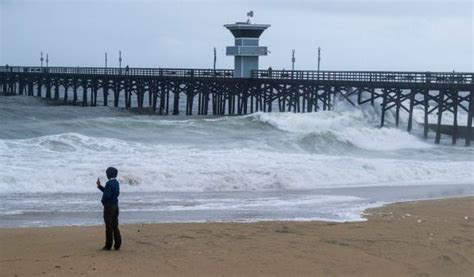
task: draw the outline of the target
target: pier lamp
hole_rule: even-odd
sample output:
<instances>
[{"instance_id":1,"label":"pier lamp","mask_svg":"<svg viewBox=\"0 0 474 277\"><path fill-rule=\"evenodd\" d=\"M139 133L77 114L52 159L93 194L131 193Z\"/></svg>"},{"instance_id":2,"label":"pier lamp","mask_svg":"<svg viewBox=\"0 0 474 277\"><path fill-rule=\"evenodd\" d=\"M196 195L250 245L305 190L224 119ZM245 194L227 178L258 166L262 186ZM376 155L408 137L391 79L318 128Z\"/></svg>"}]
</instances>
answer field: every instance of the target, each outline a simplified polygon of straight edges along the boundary
<instances>
[{"instance_id":1,"label":"pier lamp","mask_svg":"<svg viewBox=\"0 0 474 277\"><path fill-rule=\"evenodd\" d=\"M319 74L320 69L321 53L321 47L318 47L318 59L317 70Z\"/></svg>"},{"instance_id":2,"label":"pier lamp","mask_svg":"<svg viewBox=\"0 0 474 277\"><path fill-rule=\"evenodd\" d=\"M216 64L217 58L216 51L216 47L214 47L213 52L214 56L213 65L214 72L216 69Z\"/></svg>"},{"instance_id":3,"label":"pier lamp","mask_svg":"<svg viewBox=\"0 0 474 277\"><path fill-rule=\"evenodd\" d=\"M295 59L295 49L293 49L292 52L292 71L294 71Z\"/></svg>"},{"instance_id":4,"label":"pier lamp","mask_svg":"<svg viewBox=\"0 0 474 277\"><path fill-rule=\"evenodd\" d=\"M41 64L41 67L43 67L43 63L44 59L43 56L43 52L41 52L40 60Z\"/></svg>"}]
</instances>

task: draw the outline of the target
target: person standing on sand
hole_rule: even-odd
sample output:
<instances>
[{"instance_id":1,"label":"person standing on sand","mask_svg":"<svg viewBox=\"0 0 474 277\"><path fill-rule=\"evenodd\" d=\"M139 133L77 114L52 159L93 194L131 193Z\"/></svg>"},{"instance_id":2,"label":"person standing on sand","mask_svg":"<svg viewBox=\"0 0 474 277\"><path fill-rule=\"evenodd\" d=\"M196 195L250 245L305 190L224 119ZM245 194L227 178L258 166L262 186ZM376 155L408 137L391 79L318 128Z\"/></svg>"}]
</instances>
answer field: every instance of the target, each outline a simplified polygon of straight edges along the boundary
<instances>
[{"instance_id":1,"label":"person standing on sand","mask_svg":"<svg viewBox=\"0 0 474 277\"><path fill-rule=\"evenodd\" d=\"M119 250L122 242L120 232L118 226L119 222L118 221L119 212L118 201L118 197L120 193L120 188L119 183L116 179L118 174L118 170L114 167L110 167L106 169L106 173L108 180L106 183L105 187L101 185L100 181L101 180L97 179L97 188L103 192L103 195L101 201L104 207L103 215L106 229L106 240L105 245L101 250L111 250L113 242L115 240L114 249Z\"/></svg>"}]
</instances>

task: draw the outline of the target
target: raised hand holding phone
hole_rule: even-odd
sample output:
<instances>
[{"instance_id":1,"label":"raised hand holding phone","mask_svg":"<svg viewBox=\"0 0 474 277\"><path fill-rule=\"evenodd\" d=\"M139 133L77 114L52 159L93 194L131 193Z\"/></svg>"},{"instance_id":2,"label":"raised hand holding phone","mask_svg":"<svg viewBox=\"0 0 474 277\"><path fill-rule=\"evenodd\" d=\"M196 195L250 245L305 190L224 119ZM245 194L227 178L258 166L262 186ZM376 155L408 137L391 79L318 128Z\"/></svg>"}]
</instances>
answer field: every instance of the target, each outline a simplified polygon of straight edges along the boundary
<instances>
[{"instance_id":1,"label":"raised hand holding phone","mask_svg":"<svg viewBox=\"0 0 474 277\"><path fill-rule=\"evenodd\" d=\"M98 177L97 180L96 184L98 187L101 186L101 183Z\"/></svg>"}]
</instances>

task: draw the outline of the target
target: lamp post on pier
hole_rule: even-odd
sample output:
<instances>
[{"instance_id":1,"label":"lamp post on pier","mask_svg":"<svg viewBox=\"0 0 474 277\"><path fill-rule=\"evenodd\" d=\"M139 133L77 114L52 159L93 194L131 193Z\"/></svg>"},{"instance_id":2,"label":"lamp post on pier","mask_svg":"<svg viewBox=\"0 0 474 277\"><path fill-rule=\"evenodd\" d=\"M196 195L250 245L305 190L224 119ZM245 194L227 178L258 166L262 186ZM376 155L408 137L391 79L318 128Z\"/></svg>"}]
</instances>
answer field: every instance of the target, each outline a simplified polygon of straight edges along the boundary
<instances>
[{"instance_id":1,"label":"lamp post on pier","mask_svg":"<svg viewBox=\"0 0 474 277\"><path fill-rule=\"evenodd\" d=\"M48 68L49 64L49 56L47 52L46 57L46 68Z\"/></svg>"},{"instance_id":2,"label":"lamp post on pier","mask_svg":"<svg viewBox=\"0 0 474 277\"><path fill-rule=\"evenodd\" d=\"M293 49L292 52L292 71L294 71L295 59L295 49Z\"/></svg>"},{"instance_id":3,"label":"lamp post on pier","mask_svg":"<svg viewBox=\"0 0 474 277\"><path fill-rule=\"evenodd\" d=\"M105 68L107 68L108 59L107 54L107 52L105 52Z\"/></svg>"},{"instance_id":4,"label":"lamp post on pier","mask_svg":"<svg viewBox=\"0 0 474 277\"><path fill-rule=\"evenodd\" d=\"M217 61L216 52L216 47L214 47L213 52L214 56L213 63L213 68L215 72L216 69L216 59Z\"/></svg>"},{"instance_id":5,"label":"lamp post on pier","mask_svg":"<svg viewBox=\"0 0 474 277\"><path fill-rule=\"evenodd\" d=\"M318 47L318 61L317 70L319 74L320 68L321 54L321 47Z\"/></svg>"},{"instance_id":6,"label":"lamp post on pier","mask_svg":"<svg viewBox=\"0 0 474 277\"><path fill-rule=\"evenodd\" d=\"M121 49L120 51L119 49L119 69L121 69L122 59Z\"/></svg>"},{"instance_id":7,"label":"lamp post on pier","mask_svg":"<svg viewBox=\"0 0 474 277\"><path fill-rule=\"evenodd\" d=\"M44 62L43 52L41 52L40 60L41 64L41 69L43 66L43 60Z\"/></svg>"},{"instance_id":8,"label":"lamp post on pier","mask_svg":"<svg viewBox=\"0 0 474 277\"><path fill-rule=\"evenodd\" d=\"M320 69L321 53L321 47L318 46L318 53L317 68L317 78L319 81L320 77Z\"/></svg>"}]
</instances>

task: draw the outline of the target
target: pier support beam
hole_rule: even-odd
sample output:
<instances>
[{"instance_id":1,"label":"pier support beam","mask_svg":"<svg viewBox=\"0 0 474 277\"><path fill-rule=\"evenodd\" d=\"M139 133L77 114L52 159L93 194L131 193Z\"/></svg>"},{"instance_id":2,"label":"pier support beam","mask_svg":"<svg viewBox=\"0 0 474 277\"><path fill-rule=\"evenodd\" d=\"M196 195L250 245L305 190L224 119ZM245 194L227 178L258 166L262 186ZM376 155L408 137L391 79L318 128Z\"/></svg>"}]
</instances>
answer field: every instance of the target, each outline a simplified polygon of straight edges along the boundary
<instances>
[{"instance_id":1,"label":"pier support beam","mask_svg":"<svg viewBox=\"0 0 474 277\"><path fill-rule=\"evenodd\" d=\"M114 103L114 107L118 107L119 105L120 94L121 88L121 83L120 85L119 81L115 80L113 85Z\"/></svg>"},{"instance_id":2,"label":"pier support beam","mask_svg":"<svg viewBox=\"0 0 474 277\"><path fill-rule=\"evenodd\" d=\"M19 95L23 95L24 93L24 81L21 79L18 81Z\"/></svg>"},{"instance_id":3,"label":"pier support beam","mask_svg":"<svg viewBox=\"0 0 474 277\"><path fill-rule=\"evenodd\" d=\"M445 90L443 89L439 91L438 102L438 116L436 132L435 143L438 144L440 143L441 135L441 131L442 115L444 106L444 102Z\"/></svg>"},{"instance_id":4,"label":"pier support beam","mask_svg":"<svg viewBox=\"0 0 474 277\"><path fill-rule=\"evenodd\" d=\"M180 95L179 87L175 86L173 89L173 115L179 115L179 103Z\"/></svg>"},{"instance_id":5,"label":"pier support beam","mask_svg":"<svg viewBox=\"0 0 474 277\"><path fill-rule=\"evenodd\" d=\"M2 94L6 95L7 94L7 90L6 81L7 80L3 79L0 82L0 86Z\"/></svg>"},{"instance_id":6,"label":"pier support beam","mask_svg":"<svg viewBox=\"0 0 474 277\"><path fill-rule=\"evenodd\" d=\"M88 105L87 103L88 97L87 98L88 88L86 83L83 83L82 88L83 88L82 95L82 106L84 107Z\"/></svg>"},{"instance_id":7,"label":"pier support beam","mask_svg":"<svg viewBox=\"0 0 474 277\"><path fill-rule=\"evenodd\" d=\"M156 86L152 86L154 87L150 87L150 89L149 94L151 98L152 96L151 102L152 100L151 105L153 113L156 113L157 108L157 104L158 92ZM160 115L161 113L161 108L160 110Z\"/></svg>"},{"instance_id":8,"label":"pier support beam","mask_svg":"<svg viewBox=\"0 0 474 277\"><path fill-rule=\"evenodd\" d=\"M66 103L68 100L68 92L69 86L65 85L64 88L64 102Z\"/></svg>"},{"instance_id":9,"label":"pier support beam","mask_svg":"<svg viewBox=\"0 0 474 277\"><path fill-rule=\"evenodd\" d=\"M429 90L427 89L425 89L423 93L424 101L423 99L424 107L424 128L423 135L426 140L428 138L429 122L428 123L429 116Z\"/></svg>"},{"instance_id":10,"label":"pier support beam","mask_svg":"<svg viewBox=\"0 0 474 277\"><path fill-rule=\"evenodd\" d=\"M472 126L474 114L474 90L472 90L470 91L469 100L469 105L467 123L467 133L465 142L465 146L469 146L471 145L472 135Z\"/></svg>"},{"instance_id":11,"label":"pier support beam","mask_svg":"<svg viewBox=\"0 0 474 277\"><path fill-rule=\"evenodd\" d=\"M55 85L54 96L54 100L58 100L59 98L59 86L56 80Z\"/></svg>"},{"instance_id":12,"label":"pier support beam","mask_svg":"<svg viewBox=\"0 0 474 277\"><path fill-rule=\"evenodd\" d=\"M28 83L28 96L33 96L34 92L33 89L33 85L34 85L32 80L31 79Z\"/></svg>"},{"instance_id":13,"label":"pier support beam","mask_svg":"<svg viewBox=\"0 0 474 277\"><path fill-rule=\"evenodd\" d=\"M104 80L103 83L102 87L103 97L103 106L108 106L108 102L109 88L109 84L107 80Z\"/></svg>"},{"instance_id":14,"label":"pier support beam","mask_svg":"<svg viewBox=\"0 0 474 277\"><path fill-rule=\"evenodd\" d=\"M159 103L159 115L167 114L168 113L167 104L168 100L169 102L169 96L167 86L165 83L161 82L160 82L158 86L157 92L156 93L158 98L158 94L159 96L160 100Z\"/></svg>"},{"instance_id":15,"label":"pier support beam","mask_svg":"<svg viewBox=\"0 0 474 277\"><path fill-rule=\"evenodd\" d=\"M395 119L396 123L396 127L399 127L400 116L401 100L401 94L402 94L401 90L396 90L396 101L395 99L396 107L396 117Z\"/></svg>"},{"instance_id":16,"label":"pier support beam","mask_svg":"<svg viewBox=\"0 0 474 277\"><path fill-rule=\"evenodd\" d=\"M126 108L130 108L131 106L131 85L130 80L127 80L125 87L125 106Z\"/></svg>"},{"instance_id":17,"label":"pier support beam","mask_svg":"<svg viewBox=\"0 0 474 277\"><path fill-rule=\"evenodd\" d=\"M409 114L407 130L410 134L411 133L413 120L413 111L415 104L416 106L415 101L416 101L415 97L417 93L417 91L412 89L410 92L410 99Z\"/></svg>"},{"instance_id":18,"label":"pier support beam","mask_svg":"<svg viewBox=\"0 0 474 277\"><path fill-rule=\"evenodd\" d=\"M41 99L42 95L42 83L41 79L39 79L37 85L37 97L40 97Z\"/></svg>"},{"instance_id":19,"label":"pier support beam","mask_svg":"<svg viewBox=\"0 0 474 277\"><path fill-rule=\"evenodd\" d=\"M97 80L93 80L92 84L91 93L91 106L97 106L97 101L98 87Z\"/></svg>"},{"instance_id":20,"label":"pier support beam","mask_svg":"<svg viewBox=\"0 0 474 277\"><path fill-rule=\"evenodd\" d=\"M78 99L77 93L77 89L78 85L77 84L77 80L74 80L73 85L73 104L77 104L76 103Z\"/></svg>"},{"instance_id":21,"label":"pier support beam","mask_svg":"<svg viewBox=\"0 0 474 277\"><path fill-rule=\"evenodd\" d=\"M381 105L381 122L380 127L384 127L385 121L385 115L386 109L388 98L388 94L389 92L384 89L383 92L383 101Z\"/></svg>"},{"instance_id":22,"label":"pier support beam","mask_svg":"<svg viewBox=\"0 0 474 277\"><path fill-rule=\"evenodd\" d=\"M50 79L48 79L46 85L46 97L47 99L51 99L51 83Z\"/></svg>"},{"instance_id":23,"label":"pier support beam","mask_svg":"<svg viewBox=\"0 0 474 277\"><path fill-rule=\"evenodd\" d=\"M458 96L459 92L457 90L453 90L451 93L452 98L453 118L453 125L452 140L452 144L455 145L457 140L458 134Z\"/></svg>"}]
</instances>

